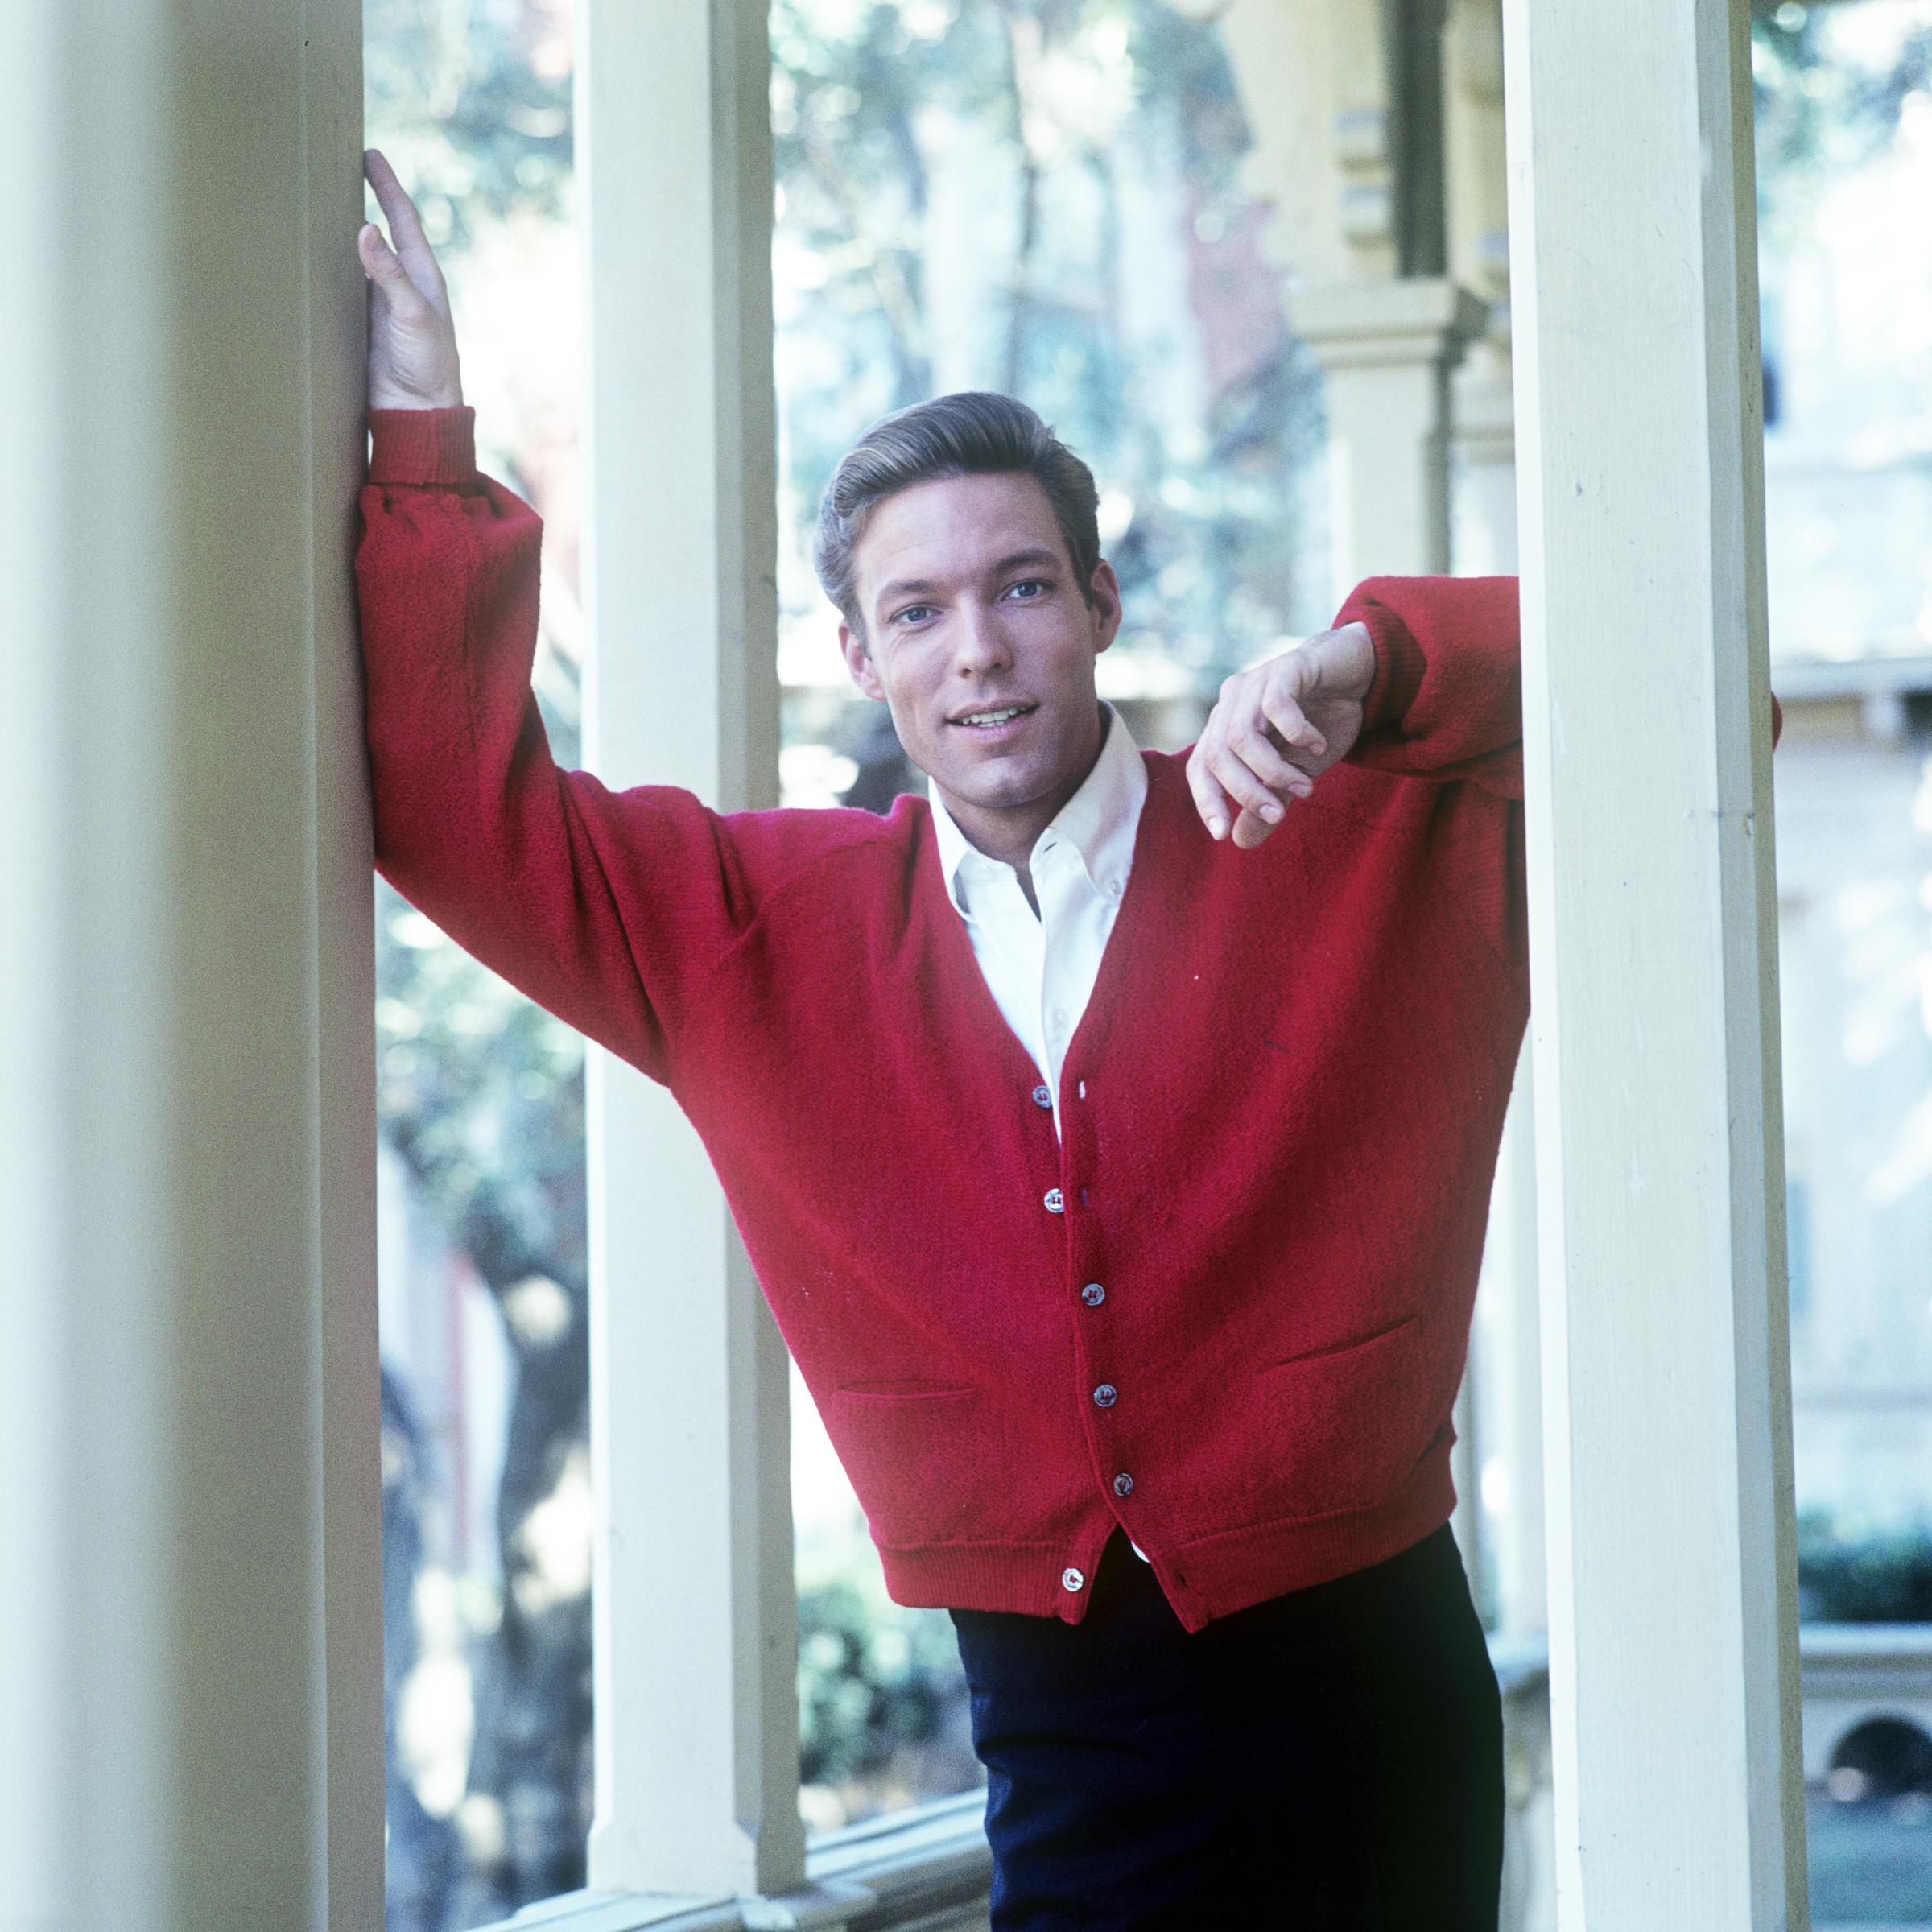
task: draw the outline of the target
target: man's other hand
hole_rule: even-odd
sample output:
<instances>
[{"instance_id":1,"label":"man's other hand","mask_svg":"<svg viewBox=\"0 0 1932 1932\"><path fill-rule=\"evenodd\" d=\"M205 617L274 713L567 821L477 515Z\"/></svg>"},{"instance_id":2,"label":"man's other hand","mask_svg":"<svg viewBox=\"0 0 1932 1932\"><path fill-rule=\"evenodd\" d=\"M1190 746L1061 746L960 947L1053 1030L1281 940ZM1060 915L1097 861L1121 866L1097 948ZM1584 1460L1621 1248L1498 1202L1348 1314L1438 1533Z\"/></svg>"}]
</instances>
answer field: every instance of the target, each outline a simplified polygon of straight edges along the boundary
<instances>
[{"instance_id":1,"label":"man's other hand","mask_svg":"<svg viewBox=\"0 0 1932 1932\"><path fill-rule=\"evenodd\" d=\"M462 402L459 359L448 297L441 271L423 231L417 209L384 155L372 148L365 154L365 172L388 224L394 246L375 223L365 223L357 237L358 255L371 288L369 324L369 407L377 409L419 409L456 407Z\"/></svg>"},{"instance_id":2,"label":"man's other hand","mask_svg":"<svg viewBox=\"0 0 1932 1932\"><path fill-rule=\"evenodd\" d=\"M1315 636L1270 660L1228 678L1187 762L1187 772L1199 813L1212 836L1249 849L1260 845L1282 821L1292 801L1308 796L1316 777L1348 753L1362 729L1364 702L1375 670L1374 648L1367 627L1358 621Z\"/></svg>"}]
</instances>

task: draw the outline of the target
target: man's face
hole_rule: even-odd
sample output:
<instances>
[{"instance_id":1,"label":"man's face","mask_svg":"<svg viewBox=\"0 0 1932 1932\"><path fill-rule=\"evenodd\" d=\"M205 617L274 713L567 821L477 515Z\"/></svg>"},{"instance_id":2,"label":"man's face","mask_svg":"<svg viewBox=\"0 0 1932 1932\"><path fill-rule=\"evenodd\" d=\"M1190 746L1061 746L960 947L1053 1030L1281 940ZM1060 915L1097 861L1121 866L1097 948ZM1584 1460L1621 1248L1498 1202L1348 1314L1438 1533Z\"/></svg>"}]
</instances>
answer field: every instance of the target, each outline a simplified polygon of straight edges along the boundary
<instances>
[{"instance_id":1,"label":"man's face","mask_svg":"<svg viewBox=\"0 0 1932 1932\"><path fill-rule=\"evenodd\" d=\"M1057 809L1090 768L1100 742L1094 661L1114 638L1121 617L1117 584L1110 566L1099 564L1086 601L1047 496L1037 479L1025 473L950 477L913 485L877 506L857 547L856 593L867 634L863 640L842 624L840 639L854 680L867 696L886 701L907 756L939 784L950 805L993 815Z\"/></svg>"}]
</instances>

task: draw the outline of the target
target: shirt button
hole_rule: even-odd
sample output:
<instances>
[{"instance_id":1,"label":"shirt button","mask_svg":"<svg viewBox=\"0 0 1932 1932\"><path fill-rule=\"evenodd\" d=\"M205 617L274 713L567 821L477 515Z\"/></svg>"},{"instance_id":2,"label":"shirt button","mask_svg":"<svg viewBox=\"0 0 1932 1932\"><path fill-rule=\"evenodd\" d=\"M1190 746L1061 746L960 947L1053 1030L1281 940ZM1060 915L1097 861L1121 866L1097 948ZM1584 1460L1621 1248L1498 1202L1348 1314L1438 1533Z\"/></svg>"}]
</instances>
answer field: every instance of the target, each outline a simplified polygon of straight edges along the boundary
<instances>
[{"instance_id":1,"label":"shirt button","mask_svg":"<svg viewBox=\"0 0 1932 1932\"><path fill-rule=\"evenodd\" d=\"M1035 1105L1043 1109L1051 1108L1054 1096L1050 1088L1043 1084L1036 1086L1033 1090L1031 1097Z\"/></svg>"},{"instance_id":2,"label":"shirt button","mask_svg":"<svg viewBox=\"0 0 1932 1932\"><path fill-rule=\"evenodd\" d=\"M1049 1191L1044 1197L1044 1205L1048 1212L1056 1214L1063 1213L1064 1197L1061 1189L1055 1188Z\"/></svg>"},{"instance_id":3,"label":"shirt button","mask_svg":"<svg viewBox=\"0 0 1932 1932\"><path fill-rule=\"evenodd\" d=\"M1076 1567L1070 1566L1063 1571L1061 1582L1063 1588L1070 1592L1078 1592L1084 1587L1085 1579L1083 1572Z\"/></svg>"},{"instance_id":4,"label":"shirt button","mask_svg":"<svg viewBox=\"0 0 1932 1932\"><path fill-rule=\"evenodd\" d=\"M1103 1383L1094 1389L1092 1398L1096 1406L1104 1408L1108 1408L1114 1405L1117 1398L1117 1392L1113 1385Z\"/></svg>"},{"instance_id":5,"label":"shirt button","mask_svg":"<svg viewBox=\"0 0 1932 1932\"><path fill-rule=\"evenodd\" d=\"M1064 1009L1057 1008L1053 1010L1051 1017L1053 1024L1058 1028L1063 1028L1067 1022L1067 1013Z\"/></svg>"},{"instance_id":6,"label":"shirt button","mask_svg":"<svg viewBox=\"0 0 1932 1932\"><path fill-rule=\"evenodd\" d=\"M1090 1307L1096 1307L1103 1303L1106 1298L1106 1291L1103 1285L1097 1282L1089 1282L1080 1290L1080 1296L1084 1304Z\"/></svg>"},{"instance_id":7,"label":"shirt button","mask_svg":"<svg viewBox=\"0 0 1932 1932\"><path fill-rule=\"evenodd\" d=\"M1113 1481L1113 1488L1117 1496L1124 1498L1131 1495L1135 1486L1132 1476L1124 1472L1116 1476Z\"/></svg>"}]
</instances>

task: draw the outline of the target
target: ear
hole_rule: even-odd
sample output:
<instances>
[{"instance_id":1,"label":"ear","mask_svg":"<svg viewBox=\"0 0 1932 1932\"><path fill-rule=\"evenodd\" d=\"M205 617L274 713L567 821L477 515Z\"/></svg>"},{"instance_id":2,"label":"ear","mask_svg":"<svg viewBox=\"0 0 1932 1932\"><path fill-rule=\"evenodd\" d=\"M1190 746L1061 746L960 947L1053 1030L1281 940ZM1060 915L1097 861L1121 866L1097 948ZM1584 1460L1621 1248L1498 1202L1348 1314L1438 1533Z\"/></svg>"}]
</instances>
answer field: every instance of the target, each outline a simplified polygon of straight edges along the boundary
<instances>
[{"instance_id":1,"label":"ear","mask_svg":"<svg viewBox=\"0 0 1932 1932\"><path fill-rule=\"evenodd\" d=\"M841 652L853 683L865 697L883 702L886 695L866 643L846 621L840 621L838 634Z\"/></svg>"},{"instance_id":2,"label":"ear","mask_svg":"<svg viewBox=\"0 0 1932 1932\"><path fill-rule=\"evenodd\" d=\"M1092 625L1093 646L1096 656L1109 647L1117 634L1123 619L1123 606L1121 590L1114 569L1104 559L1096 563L1090 585L1092 601L1089 613Z\"/></svg>"}]
</instances>

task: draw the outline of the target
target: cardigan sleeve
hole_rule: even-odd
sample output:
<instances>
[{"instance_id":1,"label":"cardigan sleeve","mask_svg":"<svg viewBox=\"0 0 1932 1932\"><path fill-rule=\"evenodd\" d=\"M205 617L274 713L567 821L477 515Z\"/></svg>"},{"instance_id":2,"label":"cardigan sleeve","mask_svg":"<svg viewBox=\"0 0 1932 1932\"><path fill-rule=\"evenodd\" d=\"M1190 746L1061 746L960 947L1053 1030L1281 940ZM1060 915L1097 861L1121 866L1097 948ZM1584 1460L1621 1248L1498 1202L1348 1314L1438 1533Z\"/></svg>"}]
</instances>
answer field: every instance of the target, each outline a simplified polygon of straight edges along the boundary
<instances>
[{"instance_id":1,"label":"cardigan sleeve","mask_svg":"<svg viewBox=\"0 0 1932 1932\"><path fill-rule=\"evenodd\" d=\"M1374 769L1444 781L1464 778L1511 799L1522 799L1521 660L1518 580L1514 577L1373 577L1359 586L1341 609L1336 625L1361 621L1373 640L1377 667L1365 700L1364 727L1350 758ZM1773 747L1782 733L1782 708L1774 694L1770 699Z\"/></svg>"},{"instance_id":2,"label":"cardigan sleeve","mask_svg":"<svg viewBox=\"0 0 1932 1932\"><path fill-rule=\"evenodd\" d=\"M727 824L687 792L664 786L613 794L591 775L557 767L529 683L537 636L540 521L528 506L474 469L472 412L466 410L370 412L374 443L357 561L377 867L385 877L466 950L555 1013L659 1080L669 1080L675 1035L692 992L739 929L747 894L734 891L733 855Z\"/></svg>"},{"instance_id":3,"label":"cardigan sleeve","mask_svg":"<svg viewBox=\"0 0 1932 1932\"><path fill-rule=\"evenodd\" d=\"M1354 762L1382 771L1446 782L1465 778L1512 800L1522 797L1521 663L1517 579L1415 576L1368 578L1348 597L1335 621L1364 623L1373 641L1376 668L1364 704L1364 727L1348 757Z\"/></svg>"}]
</instances>

